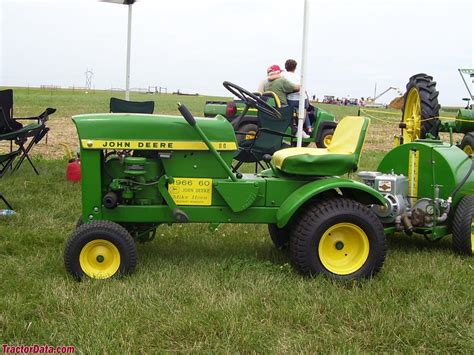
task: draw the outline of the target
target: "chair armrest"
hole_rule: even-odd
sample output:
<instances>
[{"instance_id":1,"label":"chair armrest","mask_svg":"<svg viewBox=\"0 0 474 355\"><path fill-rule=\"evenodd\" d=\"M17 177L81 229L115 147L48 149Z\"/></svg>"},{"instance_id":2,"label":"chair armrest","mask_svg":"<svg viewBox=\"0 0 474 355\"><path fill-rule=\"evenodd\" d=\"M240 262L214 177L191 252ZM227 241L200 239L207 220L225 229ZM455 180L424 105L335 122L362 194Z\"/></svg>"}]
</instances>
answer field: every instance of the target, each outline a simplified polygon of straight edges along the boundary
<instances>
[{"instance_id":1,"label":"chair armrest","mask_svg":"<svg viewBox=\"0 0 474 355\"><path fill-rule=\"evenodd\" d=\"M23 117L21 118L15 117L14 120L37 120L39 124L40 123L44 123L48 118L48 116L56 112L56 109L52 108L47 108L45 111L38 116L32 117Z\"/></svg>"}]
</instances>

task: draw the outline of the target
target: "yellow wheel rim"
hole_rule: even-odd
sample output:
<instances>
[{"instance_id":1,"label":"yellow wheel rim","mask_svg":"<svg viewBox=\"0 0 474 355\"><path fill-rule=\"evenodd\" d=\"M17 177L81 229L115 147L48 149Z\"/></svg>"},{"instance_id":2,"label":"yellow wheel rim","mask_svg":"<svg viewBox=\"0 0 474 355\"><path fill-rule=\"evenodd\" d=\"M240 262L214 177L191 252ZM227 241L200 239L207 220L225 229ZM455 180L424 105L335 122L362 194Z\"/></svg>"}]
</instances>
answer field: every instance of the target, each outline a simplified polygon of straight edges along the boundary
<instances>
[{"instance_id":1,"label":"yellow wheel rim","mask_svg":"<svg viewBox=\"0 0 474 355\"><path fill-rule=\"evenodd\" d=\"M109 241L101 239L97 239L88 243L82 248L79 259L81 268L86 275L92 278L99 279L111 278L117 271L120 265L120 253L116 246Z\"/></svg>"},{"instance_id":2,"label":"yellow wheel rim","mask_svg":"<svg viewBox=\"0 0 474 355\"><path fill-rule=\"evenodd\" d=\"M251 140L255 139L255 136L256 132L252 130L250 132L249 130L245 136L245 140Z\"/></svg>"},{"instance_id":3,"label":"yellow wheel rim","mask_svg":"<svg viewBox=\"0 0 474 355\"><path fill-rule=\"evenodd\" d=\"M323 143L325 147L328 147L332 140L333 136L332 134L329 134L325 136L323 140Z\"/></svg>"},{"instance_id":4,"label":"yellow wheel rim","mask_svg":"<svg viewBox=\"0 0 474 355\"><path fill-rule=\"evenodd\" d=\"M474 217L471 222L471 251L474 256Z\"/></svg>"},{"instance_id":5,"label":"yellow wheel rim","mask_svg":"<svg viewBox=\"0 0 474 355\"><path fill-rule=\"evenodd\" d=\"M318 249L320 261L327 270L335 274L342 275L347 275L357 271L364 265L368 258L370 248L368 238L365 232L357 225L350 223L338 223L327 229L321 238L319 244Z\"/></svg>"},{"instance_id":6,"label":"yellow wheel rim","mask_svg":"<svg viewBox=\"0 0 474 355\"><path fill-rule=\"evenodd\" d=\"M403 122L405 123L406 127L403 132L404 143L408 143L415 140L420 138L421 134L421 102L418 90L415 88L411 88L408 94L403 115Z\"/></svg>"},{"instance_id":7,"label":"yellow wheel rim","mask_svg":"<svg viewBox=\"0 0 474 355\"><path fill-rule=\"evenodd\" d=\"M474 150L473 149L470 145L466 145L463 149L464 152L469 155L473 155Z\"/></svg>"}]
</instances>

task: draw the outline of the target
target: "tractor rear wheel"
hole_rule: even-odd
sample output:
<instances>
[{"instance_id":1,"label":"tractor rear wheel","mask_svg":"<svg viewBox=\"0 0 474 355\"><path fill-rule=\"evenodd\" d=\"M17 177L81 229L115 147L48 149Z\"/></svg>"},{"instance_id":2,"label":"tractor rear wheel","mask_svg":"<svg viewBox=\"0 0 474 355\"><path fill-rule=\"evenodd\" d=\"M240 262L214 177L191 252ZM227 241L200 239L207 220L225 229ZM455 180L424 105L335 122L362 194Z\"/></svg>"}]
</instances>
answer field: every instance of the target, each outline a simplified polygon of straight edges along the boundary
<instances>
[{"instance_id":1,"label":"tractor rear wheel","mask_svg":"<svg viewBox=\"0 0 474 355\"><path fill-rule=\"evenodd\" d=\"M257 125L253 123L246 123L248 124L244 124L237 129L238 132L246 133L244 134L237 134L236 136L238 145L241 146L241 142L242 143L246 141L250 141L254 139L258 129Z\"/></svg>"},{"instance_id":2,"label":"tractor rear wheel","mask_svg":"<svg viewBox=\"0 0 474 355\"><path fill-rule=\"evenodd\" d=\"M423 139L429 134L433 137L439 139L439 114L440 106L438 102L438 97L439 93L436 89L436 83L431 76L424 74L418 74L411 77L406 87L406 92L404 96L404 105L402 111L402 120L400 126L403 132L403 142L408 143L417 139Z\"/></svg>"},{"instance_id":3,"label":"tractor rear wheel","mask_svg":"<svg viewBox=\"0 0 474 355\"><path fill-rule=\"evenodd\" d=\"M463 197L456 208L454 215L452 226L452 237L454 250L460 254L472 256L474 255L474 195L468 195Z\"/></svg>"},{"instance_id":4,"label":"tractor rear wheel","mask_svg":"<svg viewBox=\"0 0 474 355\"><path fill-rule=\"evenodd\" d=\"M97 279L104 279L123 275L132 272L135 268L137 260L137 252L135 243L128 231L121 226L113 222L107 221L94 221L83 225L76 229L67 241L64 253L65 268L73 277L80 280L87 277Z\"/></svg>"},{"instance_id":5,"label":"tractor rear wheel","mask_svg":"<svg viewBox=\"0 0 474 355\"><path fill-rule=\"evenodd\" d=\"M473 156L474 152L474 134L468 133L466 133L463 138L459 146L460 150L461 149L467 154L471 156Z\"/></svg>"},{"instance_id":6,"label":"tractor rear wheel","mask_svg":"<svg viewBox=\"0 0 474 355\"><path fill-rule=\"evenodd\" d=\"M333 137L334 131L334 129L323 129L322 133L321 133L319 141L317 140L316 139L315 143L318 148L327 148L329 145Z\"/></svg>"},{"instance_id":7,"label":"tractor rear wheel","mask_svg":"<svg viewBox=\"0 0 474 355\"><path fill-rule=\"evenodd\" d=\"M294 265L299 272L305 275L313 276L320 273L335 279L345 280L370 277L378 272L383 264L387 247L383 226L374 213L364 206L353 200L341 198L334 198L307 208L295 222L290 239L290 256Z\"/></svg>"}]
</instances>

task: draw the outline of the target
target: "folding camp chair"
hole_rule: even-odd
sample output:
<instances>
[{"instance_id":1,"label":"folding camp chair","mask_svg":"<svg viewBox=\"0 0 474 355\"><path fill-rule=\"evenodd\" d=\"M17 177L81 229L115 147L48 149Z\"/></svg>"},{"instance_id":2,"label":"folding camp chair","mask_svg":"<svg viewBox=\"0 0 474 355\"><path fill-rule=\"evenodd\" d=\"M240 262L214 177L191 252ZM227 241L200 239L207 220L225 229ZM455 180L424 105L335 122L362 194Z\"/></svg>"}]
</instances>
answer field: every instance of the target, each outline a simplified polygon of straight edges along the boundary
<instances>
[{"instance_id":1,"label":"folding camp chair","mask_svg":"<svg viewBox=\"0 0 474 355\"><path fill-rule=\"evenodd\" d=\"M2 177L7 170L12 167L14 161L21 152L18 148L17 150L8 152L9 153L4 154L0 154L0 177Z\"/></svg>"},{"instance_id":2,"label":"folding camp chair","mask_svg":"<svg viewBox=\"0 0 474 355\"><path fill-rule=\"evenodd\" d=\"M0 162L1 168L0 173L0 177L4 174L7 169L11 167L13 172L19 169L25 159L29 162L36 174L40 174L29 157L29 153L33 146L41 141L42 138L48 133L49 129L45 124L49 115L53 114L56 110L52 108L47 108L43 113L36 117L18 118L13 118L13 90L9 89L0 91L0 141L10 141L10 151L8 154L0 155ZM17 120L36 120L36 122L25 126ZM18 146L18 150L13 150L13 142ZM19 160L13 167L13 161L19 156ZM29 139L30 140L27 146L25 146Z\"/></svg>"},{"instance_id":3,"label":"folding camp chair","mask_svg":"<svg viewBox=\"0 0 474 355\"><path fill-rule=\"evenodd\" d=\"M13 208L3 195L0 191L0 200L2 200L4 202L8 209L13 210Z\"/></svg>"},{"instance_id":4,"label":"folding camp chair","mask_svg":"<svg viewBox=\"0 0 474 355\"><path fill-rule=\"evenodd\" d=\"M234 157L237 163L233 168L235 173L243 163L255 163L255 172L257 172L258 166L265 169L261 162L265 155L272 156L274 152L291 146L284 143L283 140L285 137L291 139L296 137L285 133L290 125L293 115L292 116L293 109L289 106L284 106L278 109L281 113L281 119L277 119L261 111L258 111L258 118L260 123L260 127L255 134L255 138L250 140L245 140L240 143L239 149ZM236 132L236 135L243 134L249 135L249 133L241 132Z\"/></svg>"},{"instance_id":5,"label":"folding camp chair","mask_svg":"<svg viewBox=\"0 0 474 355\"><path fill-rule=\"evenodd\" d=\"M142 102L121 100L117 98L112 97L110 100L110 113L134 113L153 114L154 110L154 105L155 105L154 101L146 101Z\"/></svg>"}]
</instances>

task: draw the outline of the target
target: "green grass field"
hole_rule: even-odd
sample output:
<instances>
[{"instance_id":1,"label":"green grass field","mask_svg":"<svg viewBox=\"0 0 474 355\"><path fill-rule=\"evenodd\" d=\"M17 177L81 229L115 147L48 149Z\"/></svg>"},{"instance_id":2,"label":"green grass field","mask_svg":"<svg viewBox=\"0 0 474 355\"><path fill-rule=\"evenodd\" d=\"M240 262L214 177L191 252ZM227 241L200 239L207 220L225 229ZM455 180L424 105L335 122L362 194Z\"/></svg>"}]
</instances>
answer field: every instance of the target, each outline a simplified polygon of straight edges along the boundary
<instances>
[{"instance_id":1,"label":"green grass field","mask_svg":"<svg viewBox=\"0 0 474 355\"><path fill-rule=\"evenodd\" d=\"M291 267L287 254L274 249L264 225L223 225L215 232L209 232L206 225L160 226L155 242L138 245L139 261L135 274L119 280L75 282L67 275L63 265L64 242L73 230L80 211L80 185L64 181L66 160L37 160L41 174L38 178L26 164L17 174L0 178L0 189L20 214L11 218L0 217L0 342L12 345L27 344L74 345L79 353L106 353L199 352L245 353L332 352L473 353L473 261L452 253L450 237L436 244L419 237L394 236L389 238L389 249L383 269L374 279L360 282L334 282L322 277L311 279L301 277ZM46 106L57 106L59 118L73 114L107 110L109 92L83 95L60 92L34 94L31 88L29 94L25 91L16 97L17 116L35 114ZM180 97L164 95L156 98L158 112L174 114L177 98L189 105L195 114L201 114L206 97ZM384 153L369 151L364 154L360 170L375 169ZM338 107L338 116L352 113ZM131 99L143 100L149 96L140 95Z\"/></svg>"}]
</instances>

